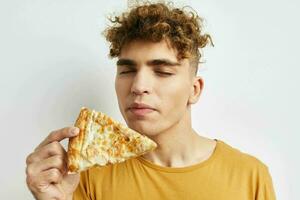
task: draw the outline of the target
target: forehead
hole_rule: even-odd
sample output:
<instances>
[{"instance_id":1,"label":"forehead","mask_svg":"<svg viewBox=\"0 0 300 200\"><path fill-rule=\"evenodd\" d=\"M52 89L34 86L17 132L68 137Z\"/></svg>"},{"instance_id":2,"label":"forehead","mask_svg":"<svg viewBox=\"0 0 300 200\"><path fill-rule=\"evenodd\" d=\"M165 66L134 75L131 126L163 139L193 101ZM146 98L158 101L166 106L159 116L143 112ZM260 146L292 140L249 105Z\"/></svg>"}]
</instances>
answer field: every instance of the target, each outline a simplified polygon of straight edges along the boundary
<instances>
[{"instance_id":1,"label":"forehead","mask_svg":"<svg viewBox=\"0 0 300 200\"><path fill-rule=\"evenodd\" d=\"M159 42L154 42L142 40L134 40L124 45L119 56L119 58L126 58L135 60L138 59L146 60L160 58L167 58L173 61L178 61L177 56L177 51L176 49L171 47L171 43L166 40L163 40Z\"/></svg>"}]
</instances>

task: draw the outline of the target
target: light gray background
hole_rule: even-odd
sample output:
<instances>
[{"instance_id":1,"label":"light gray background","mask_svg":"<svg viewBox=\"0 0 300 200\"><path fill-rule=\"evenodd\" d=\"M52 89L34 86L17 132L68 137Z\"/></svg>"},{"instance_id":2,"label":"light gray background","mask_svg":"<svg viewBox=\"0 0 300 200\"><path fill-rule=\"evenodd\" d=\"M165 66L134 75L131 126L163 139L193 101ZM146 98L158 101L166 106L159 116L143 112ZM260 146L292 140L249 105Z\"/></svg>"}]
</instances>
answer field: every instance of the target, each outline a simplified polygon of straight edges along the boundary
<instances>
[{"instance_id":1,"label":"light gray background","mask_svg":"<svg viewBox=\"0 0 300 200\"><path fill-rule=\"evenodd\" d=\"M73 124L81 106L87 106L106 113L124 122L118 110L114 87L115 60L108 60L108 45L100 34L108 20L104 17L113 11L121 12L127 6L126 1L66 0L14 0L6 1L0 0L0 71L1 101L0 105L1 139L0 151L1 156L0 199L33 199L25 184L25 158L50 131ZM300 64L299 59L300 34L299 23L300 16L297 12L300 6L297 0L257 0L247 1L231 0L223 1L209 0L195 1L176 1L178 6L191 5L205 20L206 31L212 35L215 44L214 48L209 47L204 50L205 62L198 74L204 76L205 86L199 102L193 108L193 125L196 130L211 138L218 138L239 149L255 156L268 165L273 178L275 188L278 199L291 200L299 199L299 144L299 104L300 100L299 89Z\"/></svg>"}]
</instances>

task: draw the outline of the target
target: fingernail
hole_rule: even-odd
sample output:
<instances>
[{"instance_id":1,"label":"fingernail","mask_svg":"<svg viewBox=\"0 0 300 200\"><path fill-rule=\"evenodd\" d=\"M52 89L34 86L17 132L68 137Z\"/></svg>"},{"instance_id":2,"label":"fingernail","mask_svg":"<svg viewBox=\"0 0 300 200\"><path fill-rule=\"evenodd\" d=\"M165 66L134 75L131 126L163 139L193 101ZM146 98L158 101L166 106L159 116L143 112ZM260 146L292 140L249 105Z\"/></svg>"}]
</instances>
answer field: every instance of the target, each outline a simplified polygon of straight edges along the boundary
<instances>
[{"instance_id":1,"label":"fingernail","mask_svg":"<svg viewBox=\"0 0 300 200\"><path fill-rule=\"evenodd\" d=\"M71 129L72 134L77 135L79 132L79 128L75 127Z\"/></svg>"}]
</instances>

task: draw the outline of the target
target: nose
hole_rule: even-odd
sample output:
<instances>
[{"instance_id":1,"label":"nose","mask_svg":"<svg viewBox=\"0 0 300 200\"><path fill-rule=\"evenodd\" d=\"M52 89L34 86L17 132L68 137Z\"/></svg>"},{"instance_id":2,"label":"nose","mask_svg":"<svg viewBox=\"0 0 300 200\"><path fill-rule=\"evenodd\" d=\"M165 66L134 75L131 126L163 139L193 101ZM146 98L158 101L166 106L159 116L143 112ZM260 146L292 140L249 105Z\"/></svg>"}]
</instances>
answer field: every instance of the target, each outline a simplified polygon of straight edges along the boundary
<instances>
[{"instance_id":1,"label":"nose","mask_svg":"<svg viewBox=\"0 0 300 200\"><path fill-rule=\"evenodd\" d=\"M145 70L141 70L137 71L133 80L131 88L131 93L135 95L137 95L150 94L152 90L151 87L151 81L150 72L148 72Z\"/></svg>"}]
</instances>

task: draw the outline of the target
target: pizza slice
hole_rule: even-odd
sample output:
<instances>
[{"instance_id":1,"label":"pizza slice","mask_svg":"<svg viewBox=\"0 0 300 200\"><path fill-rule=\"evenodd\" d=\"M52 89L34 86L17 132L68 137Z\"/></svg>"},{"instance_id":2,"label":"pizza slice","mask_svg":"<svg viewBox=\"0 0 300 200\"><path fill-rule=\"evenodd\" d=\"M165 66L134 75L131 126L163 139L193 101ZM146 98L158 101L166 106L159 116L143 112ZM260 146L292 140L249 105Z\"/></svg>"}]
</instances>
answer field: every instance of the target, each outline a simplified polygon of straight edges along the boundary
<instances>
[{"instance_id":1,"label":"pizza slice","mask_svg":"<svg viewBox=\"0 0 300 200\"><path fill-rule=\"evenodd\" d=\"M80 132L76 137L70 138L68 146L68 172L80 172L96 165L104 166L110 164L120 163L130 158L139 156L155 149L158 145L153 141L146 137L120 123L103 113L83 107L82 107L79 115L76 121L75 126L79 128Z\"/></svg>"}]
</instances>

